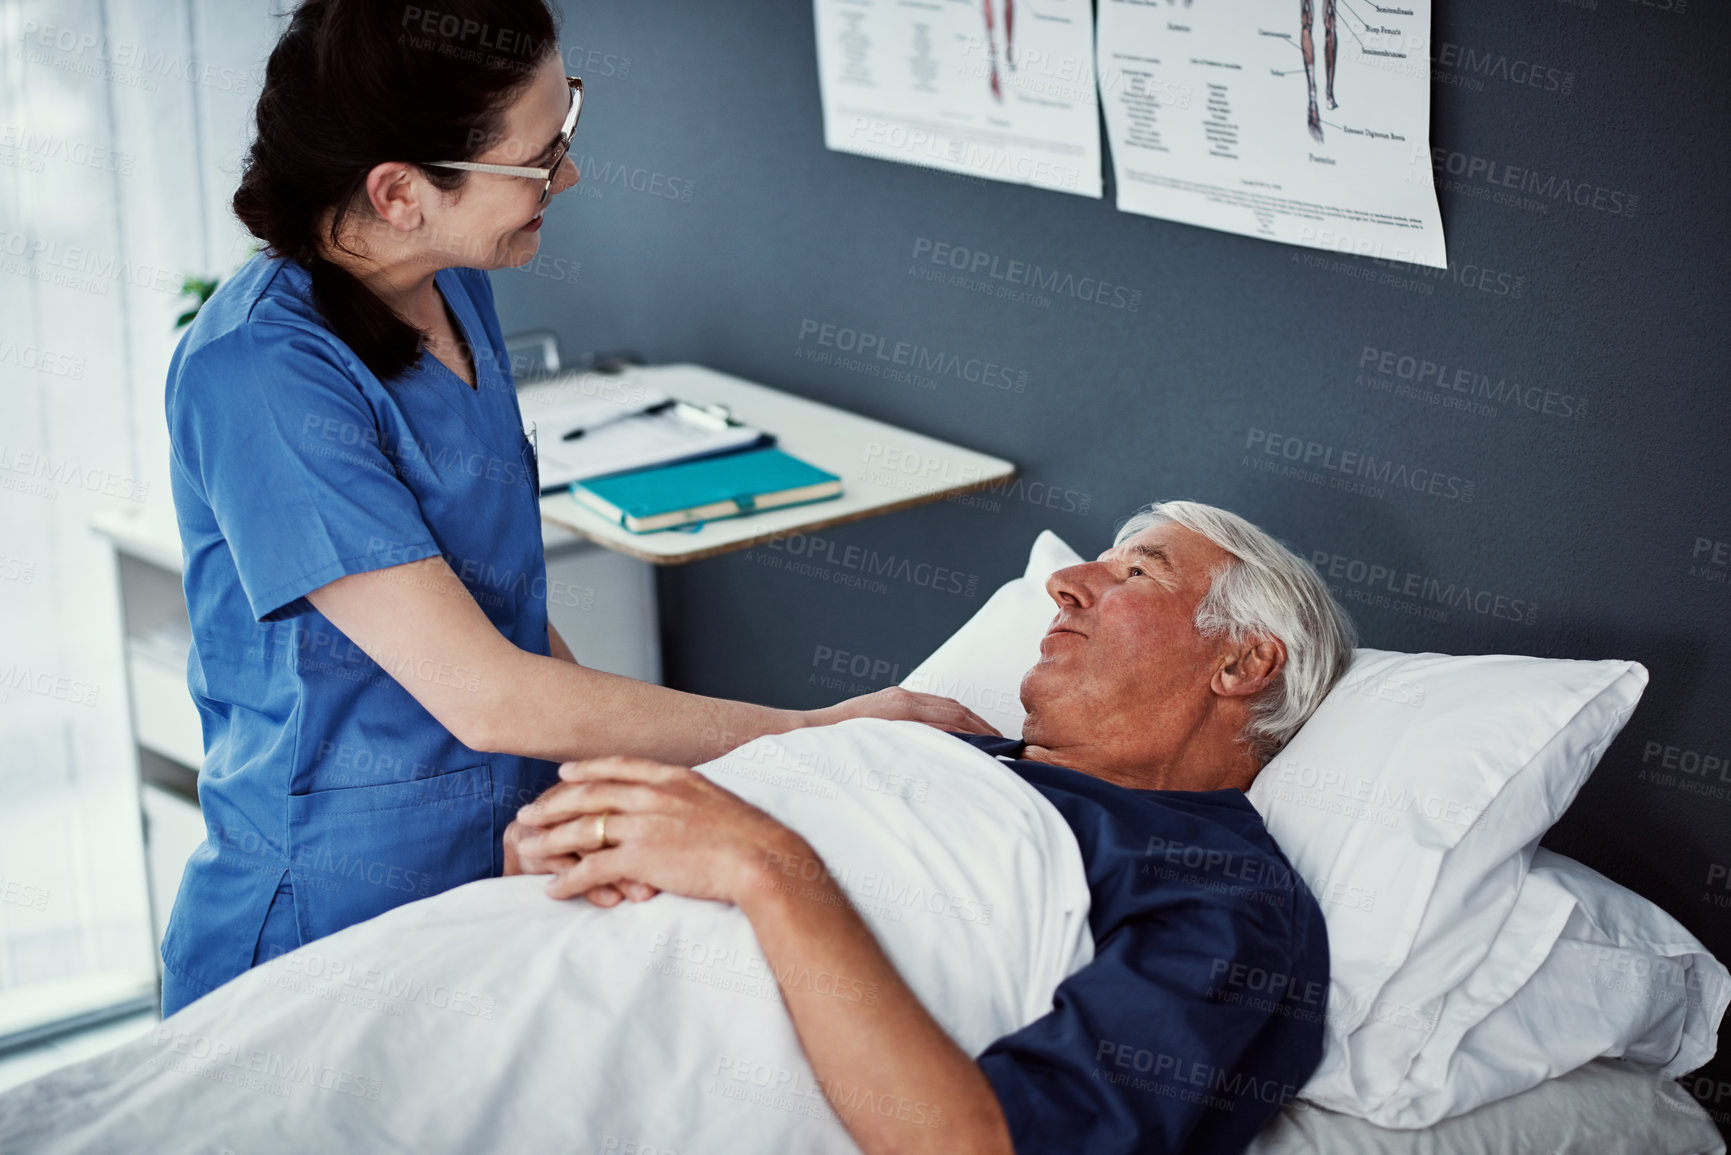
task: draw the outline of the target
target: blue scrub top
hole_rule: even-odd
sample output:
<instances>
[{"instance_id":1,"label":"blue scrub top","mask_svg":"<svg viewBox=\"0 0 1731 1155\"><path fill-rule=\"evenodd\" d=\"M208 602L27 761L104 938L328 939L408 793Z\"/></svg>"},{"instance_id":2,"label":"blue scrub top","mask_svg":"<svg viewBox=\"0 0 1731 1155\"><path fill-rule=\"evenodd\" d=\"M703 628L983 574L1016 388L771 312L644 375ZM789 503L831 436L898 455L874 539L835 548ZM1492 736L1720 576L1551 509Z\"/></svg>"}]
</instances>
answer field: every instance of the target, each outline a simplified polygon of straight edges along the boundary
<instances>
[{"instance_id":1,"label":"blue scrub top","mask_svg":"<svg viewBox=\"0 0 1731 1155\"><path fill-rule=\"evenodd\" d=\"M475 269L440 269L434 278L473 353L479 388L472 389L427 351L404 375L383 383L340 340L313 304L308 271L295 261L258 254L218 288L185 334L170 365L166 394L173 492L184 556L184 589L194 635L187 680L201 716L205 751L198 792L207 834L187 864L161 953L181 985L210 989L249 968L273 896L286 877L299 942L314 940L404 903L502 872L501 834L516 811L557 778L552 762L473 750L459 742L402 687L421 679L461 686L476 684L477 672L454 664L374 662L310 605L305 595L345 575L443 556L502 635L527 652L550 653L536 463L522 426L488 277Z\"/></svg>"},{"instance_id":2,"label":"blue scrub top","mask_svg":"<svg viewBox=\"0 0 1731 1155\"><path fill-rule=\"evenodd\" d=\"M1044 1155L1167 1155L1184 1152L1224 1155L1242 1151L1309 1079L1322 1057L1329 970L1326 930L1319 907L1241 791L1157 791L1128 789L1065 767L1020 758L1025 743L1012 739L957 735L1001 760L1053 804L1077 836L1091 897L1090 923L1096 958L1058 986L1051 1012L989 1046L978 1059L1003 1108L1016 1151Z\"/></svg>"}]
</instances>

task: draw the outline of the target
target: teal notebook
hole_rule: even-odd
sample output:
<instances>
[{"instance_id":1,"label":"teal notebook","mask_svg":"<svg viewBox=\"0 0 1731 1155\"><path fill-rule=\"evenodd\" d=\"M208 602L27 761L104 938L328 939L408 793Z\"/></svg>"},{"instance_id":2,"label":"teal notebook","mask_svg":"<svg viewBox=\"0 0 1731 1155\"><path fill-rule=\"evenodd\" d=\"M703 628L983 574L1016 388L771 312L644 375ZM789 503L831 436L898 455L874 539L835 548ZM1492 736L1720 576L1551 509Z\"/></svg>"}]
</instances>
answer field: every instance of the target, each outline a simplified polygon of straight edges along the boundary
<instances>
[{"instance_id":1,"label":"teal notebook","mask_svg":"<svg viewBox=\"0 0 1731 1155\"><path fill-rule=\"evenodd\" d=\"M609 521L630 531L642 533L831 498L842 493L841 478L775 448L764 448L572 483L573 498Z\"/></svg>"}]
</instances>

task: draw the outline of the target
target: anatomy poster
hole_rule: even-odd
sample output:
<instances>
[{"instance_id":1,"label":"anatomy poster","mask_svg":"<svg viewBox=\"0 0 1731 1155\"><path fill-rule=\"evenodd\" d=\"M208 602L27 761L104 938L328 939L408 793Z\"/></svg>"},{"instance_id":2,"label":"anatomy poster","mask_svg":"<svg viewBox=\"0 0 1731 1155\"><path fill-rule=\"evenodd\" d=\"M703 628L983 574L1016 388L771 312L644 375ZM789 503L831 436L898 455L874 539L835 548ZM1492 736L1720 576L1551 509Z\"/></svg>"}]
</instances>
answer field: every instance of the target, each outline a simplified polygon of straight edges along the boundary
<instances>
[{"instance_id":1,"label":"anatomy poster","mask_svg":"<svg viewBox=\"0 0 1731 1155\"><path fill-rule=\"evenodd\" d=\"M818 63L826 144L830 149L1095 197L1103 195L1090 0L814 0Z\"/></svg>"},{"instance_id":2,"label":"anatomy poster","mask_svg":"<svg viewBox=\"0 0 1731 1155\"><path fill-rule=\"evenodd\" d=\"M1437 267L1447 267L1428 144L1430 0L1100 0L1097 67L1121 210L1300 245Z\"/></svg>"}]
</instances>

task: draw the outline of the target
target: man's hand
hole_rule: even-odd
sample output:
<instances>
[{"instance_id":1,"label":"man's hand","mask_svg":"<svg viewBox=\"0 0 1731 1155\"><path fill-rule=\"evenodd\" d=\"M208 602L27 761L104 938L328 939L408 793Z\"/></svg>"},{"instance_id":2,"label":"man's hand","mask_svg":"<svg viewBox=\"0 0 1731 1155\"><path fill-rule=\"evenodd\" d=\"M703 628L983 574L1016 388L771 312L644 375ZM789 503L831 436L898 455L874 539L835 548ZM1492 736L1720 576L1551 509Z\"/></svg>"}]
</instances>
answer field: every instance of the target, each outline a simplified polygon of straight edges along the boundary
<instances>
[{"instance_id":1,"label":"man's hand","mask_svg":"<svg viewBox=\"0 0 1731 1155\"><path fill-rule=\"evenodd\" d=\"M504 833L505 874L548 873L558 876L549 890L564 898L580 892L598 905L612 906L628 897L641 902L666 888L693 897L737 899L693 890L742 853L758 852L757 865L770 860L766 822L773 828L778 851L797 853L802 841L780 824L688 768L639 758L613 757L562 764L561 781L520 812ZM892 687L803 714L804 725L826 725L856 717L918 721L944 730L995 735L999 732L971 710L950 698ZM673 859L651 853L656 845L665 849L703 847L707 858L690 873L678 873ZM675 871L681 885L668 887L619 867L627 859L634 863L652 860L657 872ZM633 836L630 856L605 855L606 865L577 870L584 858L623 843L627 827ZM597 841L598 815L608 812L606 849ZM713 811L728 821L720 827L693 818ZM702 828L688 839L676 836L688 825ZM636 809L609 803L616 798L628 800ZM621 795L618 785L639 787ZM762 821L753 825L747 812Z\"/></svg>"},{"instance_id":2,"label":"man's hand","mask_svg":"<svg viewBox=\"0 0 1731 1155\"><path fill-rule=\"evenodd\" d=\"M781 822L689 768L636 758L612 757L561 765L561 782L521 811L516 854L541 865L576 859L557 868L547 891L556 898L585 894L600 905L615 905L620 890L658 888L687 896L733 903L749 918L813 1068L843 1123L866 1154L1013 1155L1008 1126L988 1079L921 1005L808 843ZM858 1108L852 1101L862 1087L886 1101L933 1103L932 1122L912 1123ZM857 1004L809 983L789 982L783 976L822 974L847 975L875 997ZM794 890L771 885L775 864L817 863L818 880Z\"/></svg>"},{"instance_id":3,"label":"man's hand","mask_svg":"<svg viewBox=\"0 0 1731 1155\"><path fill-rule=\"evenodd\" d=\"M636 758L614 757L563 764L560 769L561 782L518 813L523 829L515 845L520 860L548 867L555 876L547 892L558 899L583 894L601 906L615 905L622 896L640 900L662 890L702 899L736 903L754 887L769 862L783 861L775 855L812 854L802 839L769 815L689 768Z\"/></svg>"},{"instance_id":4,"label":"man's hand","mask_svg":"<svg viewBox=\"0 0 1731 1155\"><path fill-rule=\"evenodd\" d=\"M831 706L806 712L809 725L825 725L860 717L918 721L944 730L998 736L999 732L970 709L951 698L893 687L851 698Z\"/></svg>"}]
</instances>

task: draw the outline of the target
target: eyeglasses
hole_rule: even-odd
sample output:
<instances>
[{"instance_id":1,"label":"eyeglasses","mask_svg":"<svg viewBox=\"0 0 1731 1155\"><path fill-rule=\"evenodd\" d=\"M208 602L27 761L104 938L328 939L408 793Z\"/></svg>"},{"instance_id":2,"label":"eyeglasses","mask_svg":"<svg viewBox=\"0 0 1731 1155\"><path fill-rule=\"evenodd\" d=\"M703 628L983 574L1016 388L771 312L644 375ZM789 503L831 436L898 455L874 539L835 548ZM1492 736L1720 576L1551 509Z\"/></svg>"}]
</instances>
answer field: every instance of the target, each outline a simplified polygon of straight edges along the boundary
<instances>
[{"instance_id":1,"label":"eyeglasses","mask_svg":"<svg viewBox=\"0 0 1731 1155\"><path fill-rule=\"evenodd\" d=\"M566 80L571 94L571 103L549 165L545 167L515 166L466 161L440 162L422 162L427 166L495 174L540 180L543 184L538 203L545 204L549 197L554 177L567 155L583 102L583 83L580 78L568 76Z\"/></svg>"}]
</instances>

